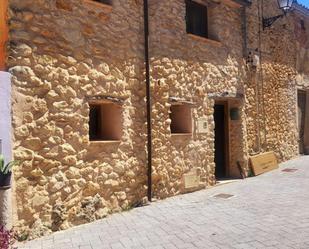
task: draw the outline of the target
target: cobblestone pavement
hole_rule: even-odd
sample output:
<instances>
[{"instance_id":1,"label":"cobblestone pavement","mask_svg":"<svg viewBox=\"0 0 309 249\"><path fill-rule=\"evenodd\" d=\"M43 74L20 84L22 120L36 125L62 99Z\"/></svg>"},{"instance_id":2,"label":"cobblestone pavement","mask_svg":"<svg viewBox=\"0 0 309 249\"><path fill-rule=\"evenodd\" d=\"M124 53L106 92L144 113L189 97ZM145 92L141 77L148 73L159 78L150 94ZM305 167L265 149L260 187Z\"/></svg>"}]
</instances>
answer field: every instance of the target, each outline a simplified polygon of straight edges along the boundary
<instances>
[{"instance_id":1,"label":"cobblestone pavement","mask_svg":"<svg viewBox=\"0 0 309 249\"><path fill-rule=\"evenodd\" d=\"M152 205L113 215L105 219L86 225L81 226L65 231L56 233L50 236L23 244L18 248L29 249L79 249L130 248L206 248L282 248L309 249L309 157L302 157L280 165L280 169L260 176L185 195L175 197L154 203ZM235 195L230 199L221 199L213 196L221 193ZM282 172L286 168L296 168L296 172Z\"/></svg>"}]
</instances>

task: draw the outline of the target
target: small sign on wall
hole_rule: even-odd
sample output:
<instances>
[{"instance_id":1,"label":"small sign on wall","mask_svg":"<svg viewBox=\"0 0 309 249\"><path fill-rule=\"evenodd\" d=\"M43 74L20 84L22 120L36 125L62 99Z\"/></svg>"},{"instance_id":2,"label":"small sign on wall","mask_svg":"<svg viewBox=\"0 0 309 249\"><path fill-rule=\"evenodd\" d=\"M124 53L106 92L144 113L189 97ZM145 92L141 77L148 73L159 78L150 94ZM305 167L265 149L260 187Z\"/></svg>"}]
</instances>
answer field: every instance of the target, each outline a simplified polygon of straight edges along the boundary
<instances>
[{"instance_id":1,"label":"small sign on wall","mask_svg":"<svg viewBox=\"0 0 309 249\"><path fill-rule=\"evenodd\" d=\"M239 108L231 108L230 111L230 116L231 120L240 120L240 112Z\"/></svg>"},{"instance_id":2,"label":"small sign on wall","mask_svg":"<svg viewBox=\"0 0 309 249\"><path fill-rule=\"evenodd\" d=\"M200 178L197 174L196 172L193 172L186 174L183 176L184 180L185 189L189 189L196 188L198 187L200 182Z\"/></svg>"},{"instance_id":3,"label":"small sign on wall","mask_svg":"<svg viewBox=\"0 0 309 249\"><path fill-rule=\"evenodd\" d=\"M205 118L201 118L197 120L197 133L203 134L201 133L207 133L208 128L207 123L207 119Z\"/></svg>"}]
</instances>

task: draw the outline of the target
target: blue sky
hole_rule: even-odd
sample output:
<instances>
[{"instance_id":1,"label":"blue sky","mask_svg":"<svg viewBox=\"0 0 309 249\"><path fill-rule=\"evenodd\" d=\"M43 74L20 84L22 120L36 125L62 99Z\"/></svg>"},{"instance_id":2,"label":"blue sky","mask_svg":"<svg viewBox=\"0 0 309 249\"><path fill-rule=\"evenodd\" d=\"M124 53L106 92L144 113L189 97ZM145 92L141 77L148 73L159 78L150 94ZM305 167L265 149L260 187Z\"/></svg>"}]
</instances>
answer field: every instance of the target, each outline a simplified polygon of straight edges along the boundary
<instances>
[{"instance_id":1,"label":"blue sky","mask_svg":"<svg viewBox=\"0 0 309 249\"><path fill-rule=\"evenodd\" d=\"M308 7L309 7L309 0L298 0L298 2Z\"/></svg>"}]
</instances>

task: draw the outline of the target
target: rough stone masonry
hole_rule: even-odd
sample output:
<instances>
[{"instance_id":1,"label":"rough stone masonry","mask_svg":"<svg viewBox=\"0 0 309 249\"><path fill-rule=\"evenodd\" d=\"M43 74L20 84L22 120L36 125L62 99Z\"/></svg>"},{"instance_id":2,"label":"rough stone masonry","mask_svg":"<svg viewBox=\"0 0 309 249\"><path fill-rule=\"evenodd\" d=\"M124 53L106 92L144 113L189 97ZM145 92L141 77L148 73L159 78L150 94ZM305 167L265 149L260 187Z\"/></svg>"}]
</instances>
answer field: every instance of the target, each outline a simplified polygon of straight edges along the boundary
<instances>
[{"instance_id":1,"label":"rough stone masonry","mask_svg":"<svg viewBox=\"0 0 309 249\"><path fill-rule=\"evenodd\" d=\"M12 76L13 125L14 137L14 158L22 162L14 171L14 224L19 233L34 238L50 232L63 229L105 217L109 213L128 209L141 203L147 193L147 133L146 128L143 5L141 0L113 0L106 4L88 0L9 0L9 25L10 30L7 65ZM308 42L308 10L298 4L298 10L277 22L271 29L261 31L261 17L279 14L275 0L267 1L262 7L262 1L256 0L247 8L233 0L202 0L196 1L208 7L209 38L203 38L186 33L186 4L184 0L150 1L149 9L150 33L150 47L153 142L153 195L158 199L204 188L215 184L215 138L214 107L215 103L224 103L229 110L236 108L239 112L239 119L227 121L228 177L239 177L237 161L248 174L248 156L265 151L275 151L280 161L298 156L297 88L307 90L309 85ZM92 98L102 103L117 105L120 112L121 134L117 140L91 141L89 135ZM190 132L183 133L172 132L171 110L176 106L182 106L188 115L183 117L189 121ZM193 175L199 182L194 186L186 187L186 175ZM261 62L254 66L247 62L248 56L258 56ZM198 125L200 121L204 122L206 131L200 132ZM307 29L302 29L302 22Z\"/></svg>"}]
</instances>

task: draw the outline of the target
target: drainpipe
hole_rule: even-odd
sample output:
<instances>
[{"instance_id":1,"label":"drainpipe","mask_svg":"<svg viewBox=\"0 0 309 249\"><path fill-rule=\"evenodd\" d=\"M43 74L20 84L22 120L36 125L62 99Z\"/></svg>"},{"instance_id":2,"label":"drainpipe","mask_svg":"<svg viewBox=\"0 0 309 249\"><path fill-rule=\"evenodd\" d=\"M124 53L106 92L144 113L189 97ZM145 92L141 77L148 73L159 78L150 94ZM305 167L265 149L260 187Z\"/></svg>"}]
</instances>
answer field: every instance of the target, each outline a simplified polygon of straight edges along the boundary
<instances>
[{"instance_id":1,"label":"drainpipe","mask_svg":"<svg viewBox=\"0 0 309 249\"><path fill-rule=\"evenodd\" d=\"M146 99L147 121L147 187L148 185L147 193L148 201L151 202L152 200L152 136L151 111L151 100L150 79L150 72L149 51L149 23L148 4L148 0L144 0L144 24L145 54L145 60L146 82Z\"/></svg>"},{"instance_id":2,"label":"drainpipe","mask_svg":"<svg viewBox=\"0 0 309 249\"><path fill-rule=\"evenodd\" d=\"M263 31L261 26L264 14L264 0L259 0L258 12L259 22L259 52L260 62L259 67L260 65L259 76L259 83L261 83L260 89L261 91L261 101L262 107L261 109L262 113L264 136L264 140L262 145L260 144L260 149L261 149L265 150L263 151L264 153L267 149L267 144L266 125L267 127L266 120L265 102L264 91L264 75L263 62L262 43L262 33ZM260 139L260 143L261 143L261 137Z\"/></svg>"},{"instance_id":3,"label":"drainpipe","mask_svg":"<svg viewBox=\"0 0 309 249\"><path fill-rule=\"evenodd\" d=\"M248 36L247 31L247 19L246 6L242 6L241 10L242 22L243 39L243 55L245 59L247 58L248 54L248 44L247 40Z\"/></svg>"}]
</instances>

